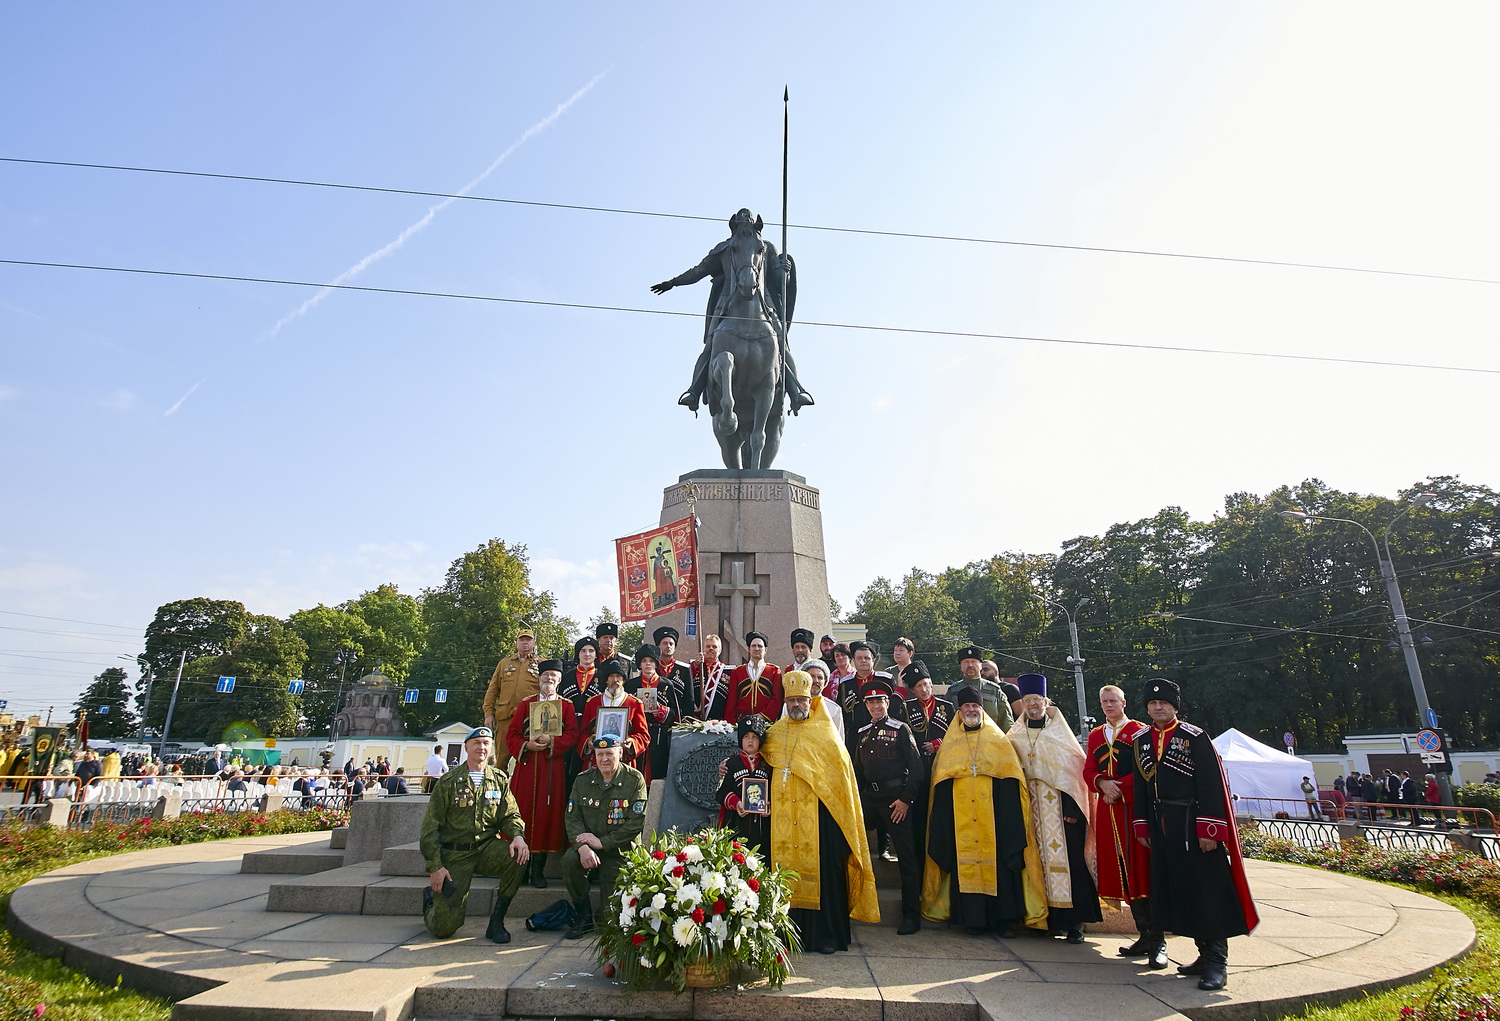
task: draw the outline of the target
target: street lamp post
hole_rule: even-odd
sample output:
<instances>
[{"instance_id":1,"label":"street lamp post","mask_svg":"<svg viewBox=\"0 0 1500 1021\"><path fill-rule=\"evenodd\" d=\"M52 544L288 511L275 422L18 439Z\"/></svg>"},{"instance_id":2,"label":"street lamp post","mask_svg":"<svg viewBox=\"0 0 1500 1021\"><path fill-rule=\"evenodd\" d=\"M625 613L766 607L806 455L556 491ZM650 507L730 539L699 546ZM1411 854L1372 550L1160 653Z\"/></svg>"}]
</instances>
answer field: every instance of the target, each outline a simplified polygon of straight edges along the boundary
<instances>
[{"instance_id":1,"label":"street lamp post","mask_svg":"<svg viewBox=\"0 0 1500 1021\"><path fill-rule=\"evenodd\" d=\"M1418 726L1431 725L1433 717L1411 631L1410 624L1390 553L1389 534L1394 525L1414 508L1428 505L1437 495L1429 491L1412 496L1406 506L1384 526L1382 533L1384 546L1366 526L1356 520L1314 514L1298 509L1282 511L1280 517L1302 521L1328 521L1351 524L1363 531L1372 543L1395 622L1418 712ZM1444 805L1453 805L1449 774L1438 772L1437 776Z\"/></svg>"},{"instance_id":2,"label":"street lamp post","mask_svg":"<svg viewBox=\"0 0 1500 1021\"><path fill-rule=\"evenodd\" d=\"M336 739L336 726L337 716L339 712L347 665L357 659L357 653L351 648L346 646L338 648L334 655L334 661L340 666L339 685L333 708L333 716L330 723L330 732L329 741L331 745Z\"/></svg>"},{"instance_id":3,"label":"street lamp post","mask_svg":"<svg viewBox=\"0 0 1500 1021\"><path fill-rule=\"evenodd\" d=\"M1071 612L1061 603L1040 595L1032 594L1033 598L1055 607L1063 612L1068 623L1072 651L1068 661L1073 668L1078 704L1078 722L1080 739L1086 738L1088 713L1086 692L1084 688L1083 669L1084 660L1081 656L1075 614L1091 601L1091 597L1085 597L1079 601Z\"/></svg>"},{"instance_id":4,"label":"street lamp post","mask_svg":"<svg viewBox=\"0 0 1500 1021\"><path fill-rule=\"evenodd\" d=\"M144 739L146 735L154 680L154 673L150 664L146 661L144 656L136 657L123 654L116 657L122 660L134 661L143 669L147 687L140 722L139 738Z\"/></svg>"}]
</instances>

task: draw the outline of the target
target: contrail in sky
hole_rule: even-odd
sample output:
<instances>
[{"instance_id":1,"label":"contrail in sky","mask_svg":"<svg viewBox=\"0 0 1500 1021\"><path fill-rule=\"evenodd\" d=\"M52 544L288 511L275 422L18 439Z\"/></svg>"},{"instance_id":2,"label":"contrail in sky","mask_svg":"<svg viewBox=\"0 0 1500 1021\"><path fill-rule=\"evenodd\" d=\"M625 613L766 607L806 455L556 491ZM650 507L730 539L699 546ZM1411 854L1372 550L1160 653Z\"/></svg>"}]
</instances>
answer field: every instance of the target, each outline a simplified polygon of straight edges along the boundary
<instances>
[{"instance_id":1,"label":"contrail in sky","mask_svg":"<svg viewBox=\"0 0 1500 1021\"><path fill-rule=\"evenodd\" d=\"M371 265L399 249L413 236L428 226L440 212L459 199L467 195L484 181L530 139L552 125L599 82L613 70L612 66L602 71L561 103L548 115L529 127L477 176L448 198L429 208L425 215L380 249L368 255L334 279L333 284L344 284L358 276ZM324 288L317 291L296 309L279 320L260 340L272 339L285 327L308 312L332 292L332 288ZM196 383L165 412L165 416L172 416L204 381Z\"/></svg>"}]
</instances>

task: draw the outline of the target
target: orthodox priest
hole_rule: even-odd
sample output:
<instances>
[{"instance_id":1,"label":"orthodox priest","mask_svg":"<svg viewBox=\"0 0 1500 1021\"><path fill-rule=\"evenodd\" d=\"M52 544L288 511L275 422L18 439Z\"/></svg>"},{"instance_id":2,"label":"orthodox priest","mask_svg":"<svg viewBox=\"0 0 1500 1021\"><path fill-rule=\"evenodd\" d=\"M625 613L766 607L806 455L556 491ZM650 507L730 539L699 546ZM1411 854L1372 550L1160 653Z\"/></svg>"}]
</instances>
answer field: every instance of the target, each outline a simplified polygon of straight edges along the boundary
<instances>
[{"instance_id":1,"label":"orthodox priest","mask_svg":"<svg viewBox=\"0 0 1500 1021\"><path fill-rule=\"evenodd\" d=\"M539 664L539 694L524 698L513 715L505 736L506 749L516 764L511 780L511 788L530 838L529 881L534 888L545 889L548 884L543 872L548 854L562 852L567 847L565 829L567 759L579 740L578 718L572 702L556 693L566 665L561 660L546 660ZM538 702L545 702L557 709L561 724L560 733L536 732L531 725L531 705Z\"/></svg>"},{"instance_id":2,"label":"orthodox priest","mask_svg":"<svg viewBox=\"0 0 1500 1021\"><path fill-rule=\"evenodd\" d=\"M798 872L791 891L791 917L798 929L802 946L826 954L847 950L851 940L850 919L878 923L879 914L874 875L853 767L843 742L838 739L821 698L812 698L812 677L804 671L792 671L781 680L787 713L768 728L762 753L771 771L771 862Z\"/></svg>"},{"instance_id":3,"label":"orthodox priest","mask_svg":"<svg viewBox=\"0 0 1500 1021\"><path fill-rule=\"evenodd\" d=\"M1022 717L1015 723L1009 735L1020 758L1030 796L1034 841L1043 866L1049 911L1048 928L1055 933L1064 933L1069 944L1083 944L1082 923L1102 920L1095 878L1094 846L1088 841L1088 807L1091 803L1083 778L1084 754L1059 709L1047 700L1045 675L1029 673L1015 679L1021 695Z\"/></svg>"},{"instance_id":4,"label":"orthodox priest","mask_svg":"<svg viewBox=\"0 0 1500 1021\"><path fill-rule=\"evenodd\" d=\"M1127 716L1125 691L1115 685L1102 686L1098 697L1105 721L1089 733L1084 770L1085 785L1097 796L1090 836L1095 848L1099 894L1103 898L1128 905L1140 936L1135 942L1118 950L1120 956L1146 956L1149 969L1164 969L1168 963L1163 940L1156 934L1150 917L1149 898L1150 851L1129 836L1135 801L1133 740L1149 728Z\"/></svg>"},{"instance_id":5,"label":"orthodox priest","mask_svg":"<svg viewBox=\"0 0 1500 1021\"><path fill-rule=\"evenodd\" d=\"M1135 778L1134 835L1151 849L1150 908L1155 931L1194 937L1199 958L1177 970L1183 974L1200 976L1199 989L1218 990L1226 985L1228 938L1252 932L1260 921L1247 884L1223 766L1205 730L1178 718L1182 694L1176 682L1160 678L1147 681L1143 699L1153 724L1134 741Z\"/></svg>"},{"instance_id":6,"label":"orthodox priest","mask_svg":"<svg viewBox=\"0 0 1500 1021\"><path fill-rule=\"evenodd\" d=\"M1049 916L1038 853L1030 841L1030 807L1023 769L1010 740L986 713L978 688L965 684L949 690L948 697L958 705L959 715L950 727L933 761L922 908L924 918L965 927L974 936L996 931L1005 938L1015 937L1017 925L1046 929Z\"/></svg>"}]
</instances>

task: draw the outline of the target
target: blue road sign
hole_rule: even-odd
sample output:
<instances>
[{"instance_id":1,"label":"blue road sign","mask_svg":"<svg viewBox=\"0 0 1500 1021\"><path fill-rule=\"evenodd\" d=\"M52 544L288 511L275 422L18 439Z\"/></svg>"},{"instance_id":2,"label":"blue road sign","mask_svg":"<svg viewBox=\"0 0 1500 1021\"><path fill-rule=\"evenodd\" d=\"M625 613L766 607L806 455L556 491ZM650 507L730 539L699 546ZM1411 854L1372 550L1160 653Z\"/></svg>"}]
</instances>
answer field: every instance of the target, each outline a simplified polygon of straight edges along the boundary
<instances>
[{"instance_id":1,"label":"blue road sign","mask_svg":"<svg viewBox=\"0 0 1500 1021\"><path fill-rule=\"evenodd\" d=\"M8 706L8 700L0 699L0 710L5 710Z\"/></svg>"},{"instance_id":2,"label":"blue road sign","mask_svg":"<svg viewBox=\"0 0 1500 1021\"><path fill-rule=\"evenodd\" d=\"M235 682L235 677L221 676L218 680L216 689L218 693L229 693L234 690Z\"/></svg>"},{"instance_id":3,"label":"blue road sign","mask_svg":"<svg viewBox=\"0 0 1500 1021\"><path fill-rule=\"evenodd\" d=\"M408 704L413 704L418 701L419 691L418 689L405 689L404 702Z\"/></svg>"},{"instance_id":4,"label":"blue road sign","mask_svg":"<svg viewBox=\"0 0 1500 1021\"><path fill-rule=\"evenodd\" d=\"M1417 741L1419 745L1424 751L1431 752L1436 752L1440 750L1442 745L1441 738L1435 731L1429 730L1421 730L1417 736Z\"/></svg>"},{"instance_id":5,"label":"blue road sign","mask_svg":"<svg viewBox=\"0 0 1500 1021\"><path fill-rule=\"evenodd\" d=\"M97 710L99 714L108 714L110 706L106 705L100 705Z\"/></svg>"},{"instance_id":6,"label":"blue road sign","mask_svg":"<svg viewBox=\"0 0 1500 1021\"><path fill-rule=\"evenodd\" d=\"M1437 728L1439 724L1438 714L1430 706L1426 712L1426 719L1427 725L1431 728Z\"/></svg>"},{"instance_id":7,"label":"blue road sign","mask_svg":"<svg viewBox=\"0 0 1500 1021\"><path fill-rule=\"evenodd\" d=\"M289 680L287 690L289 694L299 695L303 694L305 689L305 680Z\"/></svg>"},{"instance_id":8,"label":"blue road sign","mask_svg":"<svg viewBox=\"0 0 1500 1021\"><path fill-rule=\"evenodd\" d=\"M435 689L435 703L446 703L448 693L447 689Z\"/></svg>"}]
</instances>

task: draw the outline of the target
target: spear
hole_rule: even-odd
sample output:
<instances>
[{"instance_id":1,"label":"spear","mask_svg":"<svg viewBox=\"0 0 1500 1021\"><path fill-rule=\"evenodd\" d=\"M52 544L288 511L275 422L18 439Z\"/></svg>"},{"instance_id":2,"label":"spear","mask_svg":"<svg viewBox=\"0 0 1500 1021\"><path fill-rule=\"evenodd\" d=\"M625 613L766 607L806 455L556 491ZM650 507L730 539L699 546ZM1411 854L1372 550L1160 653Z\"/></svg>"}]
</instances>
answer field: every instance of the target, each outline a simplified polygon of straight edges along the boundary
<instances>
[{"instance_id":1,"label":"spear","mask_svg":"<svg viewBox=\"0 0 1500 1021\"><path fill-rule=\"evenodd\" d=\"M784 257L787 253L787 191L788 169L789 117L789 86L784 86L784 128L783 151L783 174L782 189L783 193L782 210L782 253Z\"/></svg>"}]
</instances>

